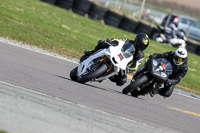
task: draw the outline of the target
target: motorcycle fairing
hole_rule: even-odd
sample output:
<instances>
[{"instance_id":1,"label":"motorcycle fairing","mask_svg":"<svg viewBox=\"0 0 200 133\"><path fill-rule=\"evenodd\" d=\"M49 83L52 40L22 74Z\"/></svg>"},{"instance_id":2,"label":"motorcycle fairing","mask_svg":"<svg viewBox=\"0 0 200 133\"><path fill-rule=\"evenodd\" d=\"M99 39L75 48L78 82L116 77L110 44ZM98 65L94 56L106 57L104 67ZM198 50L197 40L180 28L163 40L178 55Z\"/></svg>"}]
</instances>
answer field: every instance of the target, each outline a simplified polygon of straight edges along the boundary
<instances>
[{"instance_id":1,"label":"motorcycle fairing","mask_svg":"<svg viewBox=\"0 0 200 133\"><path fill-rule=\"evenodd\" d=\"M77 72L77 75L78 77L84 74L85 73L87 73L87 68L89 68L94 64L93 60L98 58L100 57L107 56L110 60L114 66L114 70L116 73L119 72L120 69L125 70L126 70L126 67L129 62L133 59L133 56L132 56L128 58L124 57L121 50L122 46L121 44L120 46L120 42L118 46L111 46L107 49L102 49L96 52L88 58L79 64ZM123 56L123 59L120 59L119 55L120 53L122 57Z\"/></svg>"},{"instance_id":2,"label":"motorcycle fairing","mask_svg":"<svg viewBox=\"0 0 200 133\"><path fill-rule=\"evenodd\" d=\"M168 78L171 73L172 68L171 63L169 66L169 61L168 61L165 59L151 59L153 60L148 60L150 61L148 67L149 67L149 71L152 76L156 81L160 83L164 83ZM162 63L159 63L160 62Z\"/></svg>"}]
</instances>

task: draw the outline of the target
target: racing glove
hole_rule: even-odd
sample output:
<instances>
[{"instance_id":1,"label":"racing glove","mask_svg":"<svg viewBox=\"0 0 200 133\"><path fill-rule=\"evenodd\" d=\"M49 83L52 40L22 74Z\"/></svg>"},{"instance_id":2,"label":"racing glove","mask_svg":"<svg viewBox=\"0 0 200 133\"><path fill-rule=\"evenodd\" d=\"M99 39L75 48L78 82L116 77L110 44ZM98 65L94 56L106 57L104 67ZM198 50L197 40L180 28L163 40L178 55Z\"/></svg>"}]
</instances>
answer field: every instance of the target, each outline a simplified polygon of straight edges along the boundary
<instances>
[{"instance_id":1,"label":"racing glove","mask_svg":"<svg viewBox=\"0 0 200 133\"><path fill-rule=\"evenodd\" d=\"M128 68L127 74L128 73L132 73L136 71L136 68Z\"/></svg>"},{"instance_id":2,"label":"racing glove","mask_svg":"<svg viewBox=\"0 0 200 133\"><path fill-rule=\"evenodd\" d=\"M166 86L168 86L172 85L172 83L170 79L168 79L165 83Z\"/></svg>"},{"instance_id":3,"label":"racing glove","mask_svg":"<svg viewBox=\"0 0 200 133\"><path fill-rule=\"evenodd\" d=\"M154 55L151 55L150 54L149 59L154 59Z\"/></svg>"}]
</instances>

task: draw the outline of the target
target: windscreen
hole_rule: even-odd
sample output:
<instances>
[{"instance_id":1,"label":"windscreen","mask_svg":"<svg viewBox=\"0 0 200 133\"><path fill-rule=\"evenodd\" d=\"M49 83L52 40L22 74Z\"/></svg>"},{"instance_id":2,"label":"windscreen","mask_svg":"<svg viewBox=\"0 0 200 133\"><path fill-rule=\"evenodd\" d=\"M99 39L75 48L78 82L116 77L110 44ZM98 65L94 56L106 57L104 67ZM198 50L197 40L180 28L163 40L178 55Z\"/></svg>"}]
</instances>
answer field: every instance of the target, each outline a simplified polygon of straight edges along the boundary
<instances>
[{"instance_id":1,"label":"windscreen","mask_svg":"<svg viewBox=\"0 0 200 133\"><path fill-rule=\"evenodd\" d=\"M124 42L126 43L123 45L121 52L122 51L124 57L128 58L132 56L135 52L135 48L132 43L128 42Z\"/></svg>"},{"instance_id":2,"label":"windscreen","mask_svg":"<svg viewBox=\"0 0 200 133\"><path fill-rule=\"evenodd\" d=\"M165 69L169 76L170 75L172 74L172 66L170 62L164 58L158 58L160 59L156 59L160 62L161 62L162 65L163 63L166 68Z\"/></svg>"}]
</instances>

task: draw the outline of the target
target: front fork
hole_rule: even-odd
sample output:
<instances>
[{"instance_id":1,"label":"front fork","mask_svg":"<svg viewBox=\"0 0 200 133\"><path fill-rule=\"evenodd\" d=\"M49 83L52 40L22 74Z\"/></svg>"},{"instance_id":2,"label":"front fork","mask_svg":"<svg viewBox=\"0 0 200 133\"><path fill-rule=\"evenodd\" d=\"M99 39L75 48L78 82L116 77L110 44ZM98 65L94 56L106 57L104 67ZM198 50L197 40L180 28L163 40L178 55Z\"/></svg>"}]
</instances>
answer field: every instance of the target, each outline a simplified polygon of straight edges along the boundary
<instances>
[{"instance_id":1,"label":"front fork","mask_svg":"<svg viewBox=\"0 0 200 133\"><path fill-rule=\"evenodd\" d=\"M108 59L108 58L109 57L105 56L103 57L98 61L102 62ZM107 73L111 71L113 68L114 70L114 66L112 65L106 64L110 66L108 70L107 69Z\"/></svg>"},{"instance_id":2,"label":"front fork","mask_svg":"<svg viewBox=\"0 0 200 133\"><path fill-rule=\"evenodd\" d=\"M136 72L133 76L132 78L132 82L135 82L138 78L138 77L140 74L141 73L144 71L145 71L145 67L143 66L137 71Z\"/></svg>"}]
</instances>

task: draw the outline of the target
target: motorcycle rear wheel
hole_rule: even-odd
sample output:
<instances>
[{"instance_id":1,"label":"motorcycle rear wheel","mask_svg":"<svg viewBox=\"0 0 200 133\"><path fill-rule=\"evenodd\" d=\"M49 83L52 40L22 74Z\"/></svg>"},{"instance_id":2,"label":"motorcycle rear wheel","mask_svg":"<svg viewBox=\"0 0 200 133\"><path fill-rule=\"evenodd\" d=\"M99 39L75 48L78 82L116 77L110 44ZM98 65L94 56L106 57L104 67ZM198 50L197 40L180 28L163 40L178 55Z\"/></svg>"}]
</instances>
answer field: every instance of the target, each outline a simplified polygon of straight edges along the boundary
<instances>
[{"instance_id":1,"label":"motorcycle rear wheel","mask_svg":"<svg viewBox=\"0 0 200 133\"><path fill-rule=\"evenodd\" d=\"M77 79L79 80L76 80L80 83L84 83L96 78L100 77L100 76L106 72L108 68L106 64L102 64L102 65L93 71L89 72L88 74L83 76Z\"/></svg>"},{"instance_id":2,"label":"motorcycle rear wheel","mask_svg":"<svg viewBox=\"0 0 200 133\"><path fill-rule=\"evenodd\" d=\"M135 90L135 89L143 84L148 81L148 79L146 75L143 75L143 76L139 78L139 79L134 82L130 81L132 82L126 87L122 90L123 95L124 94L127 94Z\"/></svg>"}]
</instances>

